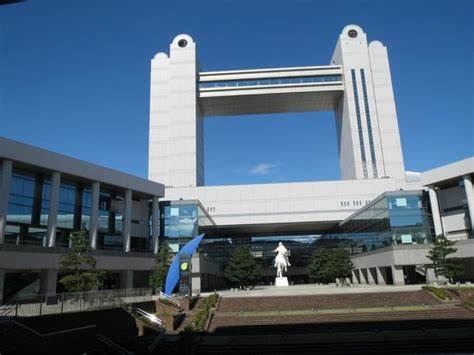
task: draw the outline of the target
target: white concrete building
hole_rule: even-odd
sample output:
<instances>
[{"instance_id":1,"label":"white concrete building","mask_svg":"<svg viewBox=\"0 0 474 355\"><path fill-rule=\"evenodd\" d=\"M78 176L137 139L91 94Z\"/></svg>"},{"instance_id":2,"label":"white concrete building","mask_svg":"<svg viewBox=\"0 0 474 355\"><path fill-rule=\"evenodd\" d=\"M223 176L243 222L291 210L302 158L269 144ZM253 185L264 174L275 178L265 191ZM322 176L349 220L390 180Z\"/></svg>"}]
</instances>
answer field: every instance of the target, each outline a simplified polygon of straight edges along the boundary
<instances>
[{"instance_id":1,"label":"white concrete building","mask_svg":"<svg viewBox=\"0 0 474 355\"><path fill-rule=\"evenodd\" d=\"M433 208L433 221L436 235L445 234L449 239L456 240L463 240L468 238L474 236L474 196L472 184L474 176L474 157L465 159L421 173L421 181L422 185L429 189L430 201Z\"/></svg>"},{"instance_id":2,"label":"white concrete building","mask_svg":"<svg viewBox=\"0 0 474 355\"><path fill-rule=\"evenodd\" d=\"M303 249L330 242L331 238L346 238L344 232L355 236L349 246L359 255L353 257L359 282L389 282L394 283L415 282L428 262L426 256L432 236L444 232L451 238L462 239L459 257L466 258L472 244L468 237L472 235L472 212L466 213L461 195L472 190L470 160L421 174L405 171L387 49L380 41L369 41L361 26L348 25L341 32L328 65L317 66L252 69L202 72L198 61L197 43L187 34L175 36L168 53L159 52L151 61L150 128L149 137L149 179L164 183L166 188L164 201L179 201L190 206L197 200L215 224L199 227L209 238L228 239L228 248L239 243L265 243L259 237L294 236L287 241L297 240L297 235L307 235ZM204 122L205 117L270 113L301 112L306 111L333 111L336 122L341 180L250 185L204 186ZM164 213L162 238L175 238L168 240L176 249L181 242L176 239L179 226L173 222L181 213L176 206L174 215ZM268 251L255 246L255 256L269 258ZM297 273L305 273L304 267L295 268ZM375 216L369 218L363 217L372 210ZM376 222L383 223L381 229L374 228ZM301 251L301 260L309 256ZM421 277L431 280L430 274ZM472 197L465 199L472 205ZM357 222L361 218L365 227Z\"/></svg>"},{"instance_id":3,"label":"white concrete building","mask_svg":"<svg viewBox=\"0 0 474 355\"><path fill-rule=\"evenodd\" d=\"M178 35L171 44L169 54L159 52L151 62L150 134L149 141L149 179L166 184L166 200L185 199L197 199L205 206L218 225L301 223L311 222L324 224L342 220L383 192L403 188L419 188L418 184L407 184L401 147L387 51L380 41L368 42L365 32L358 26L350 25L344 28L338 39L330 64L325 66L201 72L197 57L197 45L189 35ZM206 117L263 113L318 111L334 111L337 129L341 181L235 186L204 186L204 142L203 121Z\"/></svg>"}]
</instances>

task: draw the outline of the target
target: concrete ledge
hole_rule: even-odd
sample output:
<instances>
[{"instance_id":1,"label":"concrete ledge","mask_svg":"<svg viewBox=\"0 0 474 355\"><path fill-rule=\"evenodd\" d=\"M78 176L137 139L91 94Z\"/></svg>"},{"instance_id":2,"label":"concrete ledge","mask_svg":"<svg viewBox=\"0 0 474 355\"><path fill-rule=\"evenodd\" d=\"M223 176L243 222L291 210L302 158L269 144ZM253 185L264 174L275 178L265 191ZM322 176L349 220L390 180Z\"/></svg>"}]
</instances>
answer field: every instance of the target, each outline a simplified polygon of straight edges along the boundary
<instances>
[{"instance_id":1,"label":"concrete ledge","mask_svg":"<svg viewBox=\"0 0 474 355\"><path fill-rule=\"evenodd\" d=\"M356 255L351 257L352 260L356 269L362 268L387 266L396 265L422 265L431 264L431 260L427 258L428 251L432 248L433 244L429 243L430 244L421 244L399 245L392 246ZM467 240L458 241L455 246L459 250L452 256L456 258L469 258L474 257L474 239L469 239Z\"/></svg>"},{"instance_id":2,"label":"concrete ledge","mask_svg":"<svg viewBox=\"0 0 474 355\"><path fill-rule=\"evenodd\" d=\"M31 270L33 266L34 270L47 269L58 269L60 257L68 251L64 248L47 248L41 247L25 249L22 250L21 246L12 247L7 245L0 245L0 269L25 270ZM155 264L155 259L152 253L147 254L135 253L114 252L98 250L92 253L97 262L97 269L102 270L151 270Z\"/></svg>"}]
</instances>

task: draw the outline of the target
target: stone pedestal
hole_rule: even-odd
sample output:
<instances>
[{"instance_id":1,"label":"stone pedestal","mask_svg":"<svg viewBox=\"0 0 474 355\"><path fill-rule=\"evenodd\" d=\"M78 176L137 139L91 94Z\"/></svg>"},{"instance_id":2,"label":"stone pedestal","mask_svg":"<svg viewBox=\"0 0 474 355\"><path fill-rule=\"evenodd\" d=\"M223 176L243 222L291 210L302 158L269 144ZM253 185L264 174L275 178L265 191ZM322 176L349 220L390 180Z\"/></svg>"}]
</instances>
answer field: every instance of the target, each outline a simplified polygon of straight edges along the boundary
<instances>
[{"instance_id":1,"label":"stone pedestal","mask_svg":"<svg viewBox=\"0 0 474 355\"><path fill-rule=\"evenodd\" d=\"M279 287L283 287L284 286L288 287L289 285L287 277L276 277L275 280L275 286Z\"/></svg>"}]
</instances>

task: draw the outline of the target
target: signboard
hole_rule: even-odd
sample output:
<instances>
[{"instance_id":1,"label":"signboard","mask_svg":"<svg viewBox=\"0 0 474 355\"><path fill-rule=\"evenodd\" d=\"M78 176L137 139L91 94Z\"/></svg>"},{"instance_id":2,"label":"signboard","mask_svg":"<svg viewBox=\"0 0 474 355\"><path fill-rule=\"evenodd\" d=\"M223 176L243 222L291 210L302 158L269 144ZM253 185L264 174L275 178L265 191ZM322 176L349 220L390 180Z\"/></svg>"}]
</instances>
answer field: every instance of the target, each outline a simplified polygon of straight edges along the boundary
<instances>
[{"instance_id":1,"label":"signboard","mask_svg":"<svg viewBox=\"0 0 474 355\"><path fill-rule=\"evenodd\" d=\"M412 235L410 234L404 234L402 235L401 236L401 240L402 244L412 244Z\"/></svg>"},{"instance_id":2,"label":"signboard","mask_svg":"<svg viewBox=\"0 0 474 355\"><path fill-rule=\"evenodd\" d=\"M399 207L406 207L407 205L407 199L405 198L396 198L396 206Z\"/></svg>"}]
</instances>

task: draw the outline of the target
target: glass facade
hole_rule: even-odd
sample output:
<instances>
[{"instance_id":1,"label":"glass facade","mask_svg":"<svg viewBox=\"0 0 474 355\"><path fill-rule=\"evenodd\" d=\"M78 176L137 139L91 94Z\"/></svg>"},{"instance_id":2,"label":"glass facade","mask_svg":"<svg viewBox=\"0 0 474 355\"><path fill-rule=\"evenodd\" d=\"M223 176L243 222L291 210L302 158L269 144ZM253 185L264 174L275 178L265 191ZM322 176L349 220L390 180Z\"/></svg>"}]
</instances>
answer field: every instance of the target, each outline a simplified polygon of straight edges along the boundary
<instances>
[{"instance_id":1,"label":"glass facade","mask_svg":"<svg viewBox=\"0 0 474 355\"><path fill-rule=\"evenodd\" d=\"M113 192L101 191L99 197L98 226L98 242L97 249L122 250L124 246L122 233L123 229L123 216L121 210L117 206L123 203L123 196Z\"/></svg>"},{"instance_id":2,"label":"glass facade","mask_svg":"<svg viewBox=\"0 0 474 355\"><path fill-rule=\"evenodd\" d=\"M74 220L76 209L76 204L78 205L77 207L80 208L80 201L77 195L80 192L74 184L66 182L61 182L59 196L58 214L57 221L57 227L61 228L70 229L75 229Z\"/></svg>"},{"instance_id":3,"label":"glass facade","mask_svg":"<svg viewBox=\"0 0 474 355\"><path fill-rule=\"evenodd\" d=\"M422 244L432 242L433 230L430 214L429 199L424 191L397 191L385 193L327 232L319 234L287 235L272 235L268 236L254 235L230 235L204 238L200 246L199 252L224 268L235 248L239 246L249 247L256 260L267 270L268 282L272 282L274 275L273 262L275 255L274 250L280 241L290 250L291 274L292 282L308 282L306 269L315 250L322 248L345 248L352 255L400 244ZM194 219L192 223L193 227L188 226L182 233L189 232L192 228L199 229ZM174 223L179 224L179 217L175 215ZM173 231L179 230L179 226L173 225Z\"/></svg>"},{"instance_id":4,"label":"glass facade","mask_svg":"<svg viewBox=\"0 0 474 355\"><path fill-rule=\"evenodd\" d=\"M8 205L7 220L8 222L25 224L31 224L33 217L33 211L35 203L35 176L17 171L12 174Z\"/></svg>"},{"instance_id":5,"label":"glass facade","mask_svg":"<svg viewBox=\"0 0 474 355\"><path fill-rule=\"evenodd\" d=\"M51 176L42 172L33 172L14 168L12 175L9 196L5 242L18 245L27 244L42 246L47 246L47 232L51 190ZM91 210L91 186L80 182L70 181L62 176L60 184L58 200L58 211L56 229L56 247L69 247L70 234L74 231L89 229L89 222ZM98 232L97 249L123 250L123 210L124 198L121 193L111 190L102 190L99 195ZM147 240L147 231L146 220L150 216L146 216L144 221L132 220L132 233L136 228L138 235L132 235L131 245L135 251L149 251L149 244ZM137 223L146 227L135 227Z\"/></svg>"},{"instance_id":6,"label":"glass facade","mask_svg":"<svg viewBox=\"0 0 474 355\"><path fill-rule=\"evenodd\" d=\"M41 207L40 224L46 226L47 226L48 222L49 201L51 190L51 181L48 179L43 179L42 185L41 202ZM38 181L39 184L42 181Z\"/></svg>"},{"instance_id":7,"label":"glass facade","mask_svg":"<svg viewBox=\"0 0 474 355\"><path fill-rule=\"evenodd\" d=\"M406 244L424 244L432 241L433 229L429 212L428 198L423 191L396 192L386 193L340 224L334 232L324 236L324 238L338 240L338 244L343 245L353 253L368 251L391 245Z\"/></svg>"},{"instance_id":8,"label":"glass facade","mask_svg":"<svg viewBox=\"0 0 474 355\"><path fill-rule=\"evenodd\" d=\"M15 169L12 174L9 196L7 218L7 224L5 234L5 242L12 244L23 244L46 245L47 225L43 223L41 216L42 211L41 207L42 201L42 195L41 188L43 181L42 177L36 175L28 172Z\"/></svg>"},{"instance_id":9,"label":"glass facade","mask_svg":"<svg viewBox=\"0 0 474 355\"><path fill-rule=\"evenodd\" d=\"M181 247L185 245L187 241L200 233L200 227L213 225L213 222L198 202L186 201L187 202L174 201L172 202L162 202L160 205L160 237L169 244L173 252L177 252Z\"/></svg>"},{"instance_id":10,"label":"glass facade","mask_svg":"<svg viewBox=\"0 0 474 355\"><path fill-rule=\"evenodd\" d=\"M293 84L308 83L329 82L333 82L342 81L341 75L324 75L322 76L315 76L293 77L282 78L266 79L240 80L224 81L202 82L199 83L199 88L206 88L229 87L249 86L264 85L270 85Z\"/></svg>"},{"instance_id":11,"label":"glass facade","mask_svg":"<svg viewBox=\"0 0 474 355\"><path fill-rule=\"evenodd\" d=\"M91 209L91 189L88 187L84 187L82 193L82 206L80 216L80 230L84 230L89 228L90 215Z\"/></svg>"}]
</instances>

